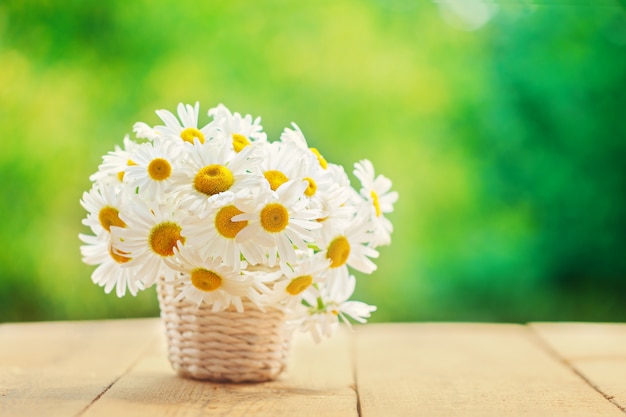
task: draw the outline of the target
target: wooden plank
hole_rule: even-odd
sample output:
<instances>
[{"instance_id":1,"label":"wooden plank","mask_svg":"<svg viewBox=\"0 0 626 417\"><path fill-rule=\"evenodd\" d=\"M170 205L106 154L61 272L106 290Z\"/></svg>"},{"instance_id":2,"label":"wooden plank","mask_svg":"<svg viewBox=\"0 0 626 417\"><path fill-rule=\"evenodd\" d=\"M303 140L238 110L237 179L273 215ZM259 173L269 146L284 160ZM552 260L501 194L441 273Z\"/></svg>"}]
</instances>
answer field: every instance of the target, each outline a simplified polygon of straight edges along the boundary
<instances>
[{"instance_id":1,"label":"wooden plank","mask_svg":"<svg viewBox=\"0 0 626 417\"><path fill-rule=\"evenodd\" d=\"M297 333L292 348L287 372L276 381L257 384L218 384L181 378L175 375L167 361L164 342L154 348L128 373L121 378L97 401L85 412L84 417L128 415L153 417L157 415L178 416L224 415L233 416L329 416L349 417L358 415L350 351L350 336L343 333L316 346L309 336Z\"/></svg>"},{"instance_id":2,"label":"wooden plank","mask_svg":"<svg viewBox=\"0 0 626 417\"><path fill-rule=\"evenodd\" d=\"M586 379L592 385L608 399L613 402L622 410L626 410L626 324L598 323L534 323L530 326L544 342L548 344L552 350Z\"/></svg>"},{"instance_id":3,"label":"wooden plank","mask_svg":"<svg viewBox=\"0 0 626 417\"><path fill-rule=\"evenodd\" d=\"M476 324L372 324L358 328L356 342L356 377L362 417L427 415L432 416L623 416L622 412L542 346L528 328L518 325Z\"/></svg>"},{"instance_id":4,"label":"wooden plank","mask_svg":"<svg viewBox=\"0 0 626 417\"><path fill-rule=\"evenodd\" d=\"M148 347L162 330L158 319L141 319L92 322L63 322L4 324L0 325L0 417L54 416L75 416L83 410L129 368Z\"/></svg>"}]
</instances>

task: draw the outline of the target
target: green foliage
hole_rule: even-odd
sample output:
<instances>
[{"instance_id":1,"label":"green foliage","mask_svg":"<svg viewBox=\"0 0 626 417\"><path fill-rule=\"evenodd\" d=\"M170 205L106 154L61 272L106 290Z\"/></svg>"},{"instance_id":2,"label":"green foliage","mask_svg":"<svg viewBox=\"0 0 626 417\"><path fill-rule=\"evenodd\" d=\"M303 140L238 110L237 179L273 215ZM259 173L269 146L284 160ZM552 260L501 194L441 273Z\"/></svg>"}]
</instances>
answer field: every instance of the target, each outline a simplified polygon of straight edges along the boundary
<instances>
[{"instance_id":1,"label":"green foliage","mask_svg":"<svg viewBox=\"0 0 626 417\"><path fill-rule=\"evenodd\" d=\"M86 232L79 200L103 155L121 141L136 120L156 124L155 108L174 109L177 103L200 101L203 112L220 102L234 110L263 116L265 130L274 138L293 120L328 159L350 169L353 162L369 157L379 172L391 178L401 197L391 218L396 227L391 247L382 248L378 271L368 277L360 276L357 298L380 307L373 320L626 320L626 306L619 297L626 291L626 172L622 165L626 155L626 48L626 18L622 9L608 6L588 7L502 5L492 19L476 31L465 31L447 23L440 3L391 1L301 2L138 2L14 1L0 3L0 174L4 191L0 206L0 236L5 245L0 255L0 321L128 317L158 314L154 290L120 300L90 282L91 267L81 264L77 233Z\"/></svg>"}]
</instances>

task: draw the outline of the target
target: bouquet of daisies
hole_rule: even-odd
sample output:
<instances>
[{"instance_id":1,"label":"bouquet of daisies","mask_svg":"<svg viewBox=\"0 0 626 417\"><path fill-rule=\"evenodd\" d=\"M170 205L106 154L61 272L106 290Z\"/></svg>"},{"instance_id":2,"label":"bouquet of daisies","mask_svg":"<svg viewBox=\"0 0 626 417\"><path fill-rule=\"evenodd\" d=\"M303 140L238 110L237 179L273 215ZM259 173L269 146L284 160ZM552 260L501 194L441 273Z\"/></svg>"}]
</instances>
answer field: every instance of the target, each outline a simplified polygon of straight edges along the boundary
<instances>
[{"instance_id":1,"label":"bouquet of daisies","mask_svg":"<svg viewBox=\"0 0 626 417\"><path fill-rule=\"evenodd\" d=\"M263 309L269 306L285 309L293 321L316 338L331 335L340 319L348 323L347 317L364 323L376 307L350 300L356 281L350 270L370 274L377 268L372 260L378 257L377 246L389 244L392 225L385 215L391 212L398 195L391 190L391 181L382 175L376 176L372 164L366 159L355 164L354 175L360 182L359 191L352 187L344 168L327 161L317 149L309 146L301 130L294 124L282 133L279 140L269 142L258 118L232 113L223 104L209 110L210 121L202 127L199 123L199 106L178 104L177 116L164 109L156 112L164 124L153 127L139 121L133 128L136 140L125 137L122 146L105 155L96 173L91 176L92 188L83 194L81 203L88 213L82 224L91 227L92 235L81 234L83 262L96 266L91 279L108 293L115 288L117 295L132 294L151 286L161 277L178 291L177 299L208 305L215 313L231 307L243 312L245 301Z\"/></svg>"}]
</instances>

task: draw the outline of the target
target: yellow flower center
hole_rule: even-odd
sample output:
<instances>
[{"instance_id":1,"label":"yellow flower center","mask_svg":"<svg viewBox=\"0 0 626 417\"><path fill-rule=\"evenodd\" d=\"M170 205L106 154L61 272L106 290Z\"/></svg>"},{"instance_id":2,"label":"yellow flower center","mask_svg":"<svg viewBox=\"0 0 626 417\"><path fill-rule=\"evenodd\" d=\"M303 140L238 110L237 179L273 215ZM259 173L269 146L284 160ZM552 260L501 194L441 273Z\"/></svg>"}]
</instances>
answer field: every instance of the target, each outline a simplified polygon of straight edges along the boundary
<instances>
[{"instance_id":1,"label":"yellow flower center","mask_svg":"<svg viewBox=\"0 0 626 417\"><path fill-rule=\"evenodd\" d=\"M234 150L238 153L251 143L250 142L244 135L233 133L232 136L232 141Z\"/></svg>"},{"instance_id":2,"label":"yellow flower center","mask_svg":"<svg viewBox=\"0 0 626 417\"><path fill-rule=\"evenodd\" d=\"M283 184L289 180L282 172L275 170L269 170L264 172L264 176L269 183L272 190L275 191Z\"/></svg>"},{"instance_id":3,"label":"yellow flower center","mask_svg":"<svg viewBox=\"0 0 626 417\"><path fill-rule=\"evenodd\" d=\"M285 229L288 224L289 218L288 212L286 208L280 204L276 203L272 203L265 206L261 212L261 224L264 229L269 232L273 233L277 233Z\"/></svg>"},{"instance_id":4,"label":"yellow flower center","mask_svg":"<svg viewBox=\"0 0 626 417\"><path fill-rule=\"evenodd\" d=\"M199 170L194 179L194 186L196 190L210 196L226 191L234 184L234 178L232 172L225 166L217 164L211 164Z\"/></svg>"},{"instance_id":5,"label":"yellow flower center","mask_svg":"<svg viewBox=\"0 0 626 417\"><path fill-rule=\"evenodd\" d=\"M197 268L192 271L191 276L191 281L192 285L198 289L205 292L211 292L216 290L221 287L222 281L222 277L218 274L212 271L207 270L202 268Z\"/></svg>"},{"instance_id":6,"label":"yellow flower center","mask_svg":"<svg viewBox=\"0 0 626 417\"><path fill-rule=\"evenodd\" d=\"M232 239L244 228L248 225L248 221L241 221L233 222L231 217L244 213L233 205L229 205L221 208L218 212L215 218L215 226L218 232L224 237Z\"/></svg>"},{"instance_id":7,"label":"yellow flower center","mask_svg":"<svg viewBox=\"0 0 626 417\"><path fill-rule=\"evenodd\" d=\"M373 204L375 208L377 218L378 217L380 217L382 213L379 202L379 198L376 192L375 191L371 191L371 196Z\"/></svg>"},{"instance_id":8,"label":"yellow flower center","mask_svg":"<svg viewBox=\"0 0 626 417\"><path fill-rule=\"evenodd\" d=\"M316 156L320 164L320 165L323 169L327 169L328 165L326 160L325 159L316 148L309 148L312 153Z\"/></svg>"},{"instance_id":9,"label":"yellow flower center","mask_svg":"<svg viewBox=\"0 0 626 417\"><path fill-rule=\"evenodd\" d=\"M317 187L316 182L312 179L313 178L307 177L303 179L308 182L308 185L304 192L305 195L309 197L313 196L316 192L317 191Z\"/></svg>"},{"instance_id":10,"label":"yellow flower center","mask_svg":"<svg viewBox=\"0 0 626 417\"><path fill-rule=\"evenodd\" d=\"M109 253L112 259L114 259L117 263L122 264L129 262L132 258L123 255L129 255L129 253L114 249L113 245L110 245L109 249Z\"/></svg>"},{"instance_id":11,"label":"yellow flower center","mask_svg":"<svg viewBox=\"0 0 626 417\"><path fill-rule=\"evenodd\" d=\"M148 173L151 178L156 181L162 181L170 177L172 170L170 163L166 159L160 158L154 158L148 166Z\"/></svg>"},{"instance_id":12,"label":"yellow flower center","mask_svg":"<svg viewBox=\"0 0 626 417\"><path fill-rule=\"evenodd\" d=\"M107 232L110 232L110 227L115 226L125 228L126 224L119 218L119 211L115 208L110 206L106 206L101 208L98 215L98 218L101 225Z\"/></svg>"},{"instance_id":13,"label":"yellow flower center","mask_svg":"<svg viewBox=\"0 0 626 417\"><path fill-rule=\"evenodd\" d=\"M326 258L331 260L330 268L336 268L344 265L347 261L350 254L350 244L345 236L340 236L333 239L328 247Z\"/></svg>"},{"instance_id":14,"label":"yellow flower center","mask_svg":"<svg viewBox=\"0 0 626 417\"><path fill-rule=\"evenodd\" d=\"M181 235L182 227L173 222L166 221L154 226L150 232L149 241L150 246L154 252L163 257L172 256L178 241L185 243L185 238Z\"/></svg>"},{"instance_id":15,"label":"yellow flower center","mask_svg":"<svg viewBox=\"0 0 626 417\"><path fill-rule=\"evenodd\" d=\"M294 296L299 294L308 288L311 284L313 280L311 275L305 275L292 279L286 288L286 292Z\"/></svg>"},{"instance_id":16,"label":"yellow flower center","mask_svg":"<svg viewBox=\"0 0 626 417\"><path fill-rule=\"evenodd\" d=\"M125 176L125 171L121 171L117 173L117 177L120 182L123 182L124 174ZM137 165L135 162L129 159L127 162L127 166L132 166Z\"/></svg>"},{"instance_id":17,"label":"yellow flower center","mask_svg":"<svg viewBox=\"0 0 626 417\"><path fill-rule=\"evenodd\" d=\"M180 136L182 140L193 144L194 143L194 139L197 138L201 144L205 142L205 140L204 136L202 132L196 128L189 127L189 128L184 129L180 134Z\"/></svg>"}]
</instances>

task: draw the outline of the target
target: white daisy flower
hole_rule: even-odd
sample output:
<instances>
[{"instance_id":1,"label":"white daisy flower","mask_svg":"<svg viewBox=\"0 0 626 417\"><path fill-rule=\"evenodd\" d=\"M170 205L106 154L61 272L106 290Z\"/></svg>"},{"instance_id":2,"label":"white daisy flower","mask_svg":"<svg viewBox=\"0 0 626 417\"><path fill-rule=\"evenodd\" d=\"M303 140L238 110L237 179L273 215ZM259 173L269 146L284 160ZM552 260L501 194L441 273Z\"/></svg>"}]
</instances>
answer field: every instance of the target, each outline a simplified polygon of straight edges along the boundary
<instances>
[{"instance_id":1,"label":"white daisy flower","mask_svg":"<svg viewBox=\"0 0 626 417\"><path fill-rule=\"evenodd\" d=\"M353 165L355 166L354 175L360 180L362 188L360 192L364 199L369 202L372 211L375 217L374 224L375 228L374 231L376 238L375 245L388 245L391 240L391 234L393 230L392 224L383 214L393 212L393 204L398 200L398 193L394 191L390 191L392 184L390 180L382 175L375 176L375 172L372 163L368 160L363 160Z\"/></svg>"},{"instance_id":2,"label":"white daisy flower","mask_svg":"<svg viewBox=\"0 0 626 417\"><path fill-rule=\"evenodd\" d=\"M181 285L180 293L176 296L176 300L187 299L199 305L204 303L212 306L212 311L216 312L224 310L232 305L240 312L244 310L242 299L246 298L259 305L259 291L256 287L255 280L251 277L242 275L223 263L219 259L202 257L198 253L180 244L175 250L176 254L174 258L167 260L170 267L179 272L179 276L172 284L176 286Z\"/></svg>"},{"instance_id":3,"label":"white daisy flower","mask_svg":"<svg viewBox=\"0 0 626 417\"><path fill-rule=\"evenodd\" d=\"M339 186L345 189L346 193L346 197L345 204L349 204L355 206L355 207L360 205L362 201L362 197L360 195L352 186L349 178L343 167L335 164L329 163L327 169L331 174L333 178L333 182Z\"/></svg>"},{"instance_id":4,"label":"white daisy flower","mask_svg":"<svg viewBox=\"0 0 626 417\"><path fill-rule=\"evenodd\" d=\"M202 144L209 141L215 134L214 125L210 123L200 128L198 124L199 104L197 101L194 107L180 103L178 104L177 111L179 119L168 110L157 110L156 113L166 125L164 126L154 126L154 132L172 139L181 139L185 142L193 145L196 141ZM143 126L138 126L140 131L145 131Z\"/></svg>"},{"instance_id":5,"label":"white daisy flower","mask_svg":"<svg viewBox=\"0 0 626 417\"><path fill-rule=\"evenodd\" d=\"M286 143L291 142L297 146L301 149L309 149L307 141L303 133L296 123L291 122L293 129L289 128L285 128L281 134L280 139L281 141Z\"/></svg>"},{"instance_id":6,"label":"white daisy flower","mask_svg":"<svg viewBox=\"0 0 626 417\"><path fill-rule=\"evenodd\" d=\"M217 204L197 223L197 227L190 228L186 231L189 244L196 248L203 257L214 257L219 258L227 265L237 271L241 270L242 258L248 265L255 265L261 263L265 258L265 250L253 241L239 242L236 239L237 234L248 225L248 221L233 221L233 217L243 213L234 203L236 198L235 193L228 193L229 198L225 197Z\"/></svg>"},{"instance_id":7,"label":"white daisy flower","mask_svg":"<svg viewBox=\"0 0 626 417\"><path fill-rule=\"evenodd\" d=\"M322 226L316 230L316 242L329 242L339 233L347 228L354 219L356 214L356 209L353 205L345 203L349 194L346 188L336 186L331 188L328 192L320 196L320 200L315 206L320 208L322 212L321 217L315 220Z\"/></svg>"},{"instance_id":8,"label":"white daisy flower","mask_svg":"<svg viewBox=\"0 0 626 417\"><path fill-rule=\"evenodd\" d=\"M322 156L318 149L313 147L309 148L307 141L304 135L298 126L294 123L292 123L293 129L285 128L280 138L282 142L287 143L293 143L301 149L306 150L316 159L320 167L325 170L328 168L328 163L326 159Z\"/></svg>"},{"instance_id":9,"label":"white daisy flower","mask_svg":"<svg viewBox=\"0 0 626 417\"><path fill-rule=\"evenodd\" d=\"M103 161L99 166L97 172L90 176L90 181L95 182L104 183L117 185L122 184L124 177L126 168L134 164L134 161L130 158L130 154L140 145L129 139L129 135L125 135L123 142L124 146L123 149L116 145L115 150L102 157Z\"/></svg>"},{"instance_id":10,"label":"white daisy flower","mask_svg":"<svg viewBox=\"0 0 626 417\"><path fill-rule=\"evenodd\" d=\"M125 181L132 189L136 189L138 194L143 198L150 201L161 202L165 200L168 196L176 182L184 178L179 169L182 148L177 143L170 141L164 141L157 137L154 141L142 144L130 154L134 164L126 168Z\"/></svg>"},{"instance_id":11,"label":"white daisy flower","mask_svg":"<svg viewBox=\"0 0 626 417\"><path fill-rule=\"evenodd\" d=\"M124 296L127 289L134 297L138 291L143 289L143 285L139 279L135 268L128 268L123 266L131 260L129 254L120 252L114 248L110 241L109 235L103 234L95 236L80 234L79 238L86 244L81 246L81 253L83 257L83 262L89 265L99 265L92 274L92 281L96 284L104 288L105 293L110 293L115 287L118 298Z\"/></svg>"},{"instance_id":12,"label":"white daisy flower","mask_svg":"<svg viewBox=\"0 0 626 417\"><path fill-rule=\"evenodd\" d=\"M124 209L125 205L123 189L121 186L95 183L89 192L84 192L80 203L86 209L88 213L86 217L82 222L86 226L90 227L94 234L99 235L105 232L110 233L111 226L126 227L126 224L121 220L119 215L120 211Z\"/></svg>"},{"instance_id":13,"label":"white daisy flower","mask_svg":"<svg viewBox=\"0 0 626 417\"><path fill-rule=\"evenodd\" d=\"M302 169L302 164L304 164L306 159L306 155L300 152L293 144L277 142L272 142L255 147L257 156L258 154L262 161L260 169L270 188L275 191L282 185L293 180L303 180ZM303 191L307 193L308 187Z\"/></svg>"},{"instance_id":14,"label":"white daisy flower","mask_svg":"<svg viewBox=\"0 0 626 417\"><path fill-rule=\"evenodd\" d=\"M329 242L339 233L347 228L354 219L357 211L354 201L362 202L362 199L350 185L349 179L342 167L333 164L329 164L328 169L324 171L330 175L330 179L331 185L326 189L320 193L313 206L322 210L322 217L316 220L323 226L316 232L319 237L316 241L325 242Z\"/></svg>"},{"instance_id":15,"label":"white daisy flower","mask_svg":"<svg viewBox=\"0 0 626 417\"><path fill-rule=\"evenodd\" d=\"M180 202L182 207L202 217L209 213L213 204L219 204L220 199L229 198L227 192L237 194L247 194L259 188L263 181L257 168L261 161L259 158L253 157L251 147L236 153L223 143L209 143L200 146L196 146L189 150L187 166L183 171L186 176L185 180L180 183Z\"/></svg>"},{"instance_id":16,"label":"white daisy flower","mask_svg":"<svg viewBox=\"0 0 626 417\"><path fill-rule=\"evenodd\" d=\"M330 261L324 257L319 253L316 255L311 255L307 251L306 256L302 256L298 263L291 265L285 262L280 262L280 269L282 273L282 279L276 282L267 298L267 302L271 304L280 304L285 303L287 308L293 307L297 304L301 302L305 294L310 294L309 297L318 295L317 285L324 280L324 273L329 269Z\"/></svg>"},{"instance_id":17,"label":"white daisy flower","mask_svg":"<svg viewBox=\"0 0 626 417\"><path fill-rule=\"evenodd\" d=\"M338 184L334 181L334 177L330 171L321 169L317 161L307 157L300 166L300 177L307 181L308 186L304 193L305 197L309 199L309 203L311 207L322 208L328 205L328 198L326 198L334 189L338 188Z\"/></svg>"},{"instance_id":18,"label":"white daisy flower","mask_svg":"<svg viewBox=\"0 0 626 417\"><path fill-rule=\"evenodd\" d=\"M288 156L277 155L276 158L280 161L288 158L296 162L295 167L291 168L291 174L288 175L289 179L303 179L307 181L309 185L305 191L305 195L310 201L311 206L318 208L324 205L324 196L332 189L337 186L337 179L334 172L330 172L328 164L324 161L324 165L322 168L321 155L316 151L312 151L308 146L305 138L300 129L293 123L295 130L285 129L281 136L281 147L286 149L282 152L291 151L292 155L298 155L298 160L293 156Z\"/></svg>"},{"instance_id":19,"label":"white daisy flower","mask_svg":"<svg viewBox=\"0 0 626 417\"><path fill-rule=\"evenodd\" d=\"M350 324L348 317L360 323L365 323L370 316L372 312L376 311L376 307L359 301L350 301L349 298L353 295L356 284L356 279L354 275L343 274L338 277L340 278L333 281L328 281L325 286L321 291L321 297L327 310L334 315L338 315L345 323Z\"/></svg>"},{"instance_id":20,"label":"white daisy flower","mask_svg":"<svg viewBox=\"0 0 626 417\"><path fill-rule=\"evenodd\" d=\"M294 181L283 184L276 192L267 191L256 200L243 200L236 202L237 208L244 212L233 217L232 221L248 221L248 225L237 234L236 241L241 242L253 241L268 248L268 266L276 266L277 254L282 261L293 263L297 261L295 247L305 251L308 247L307 242L311 242L314 235L311 231L322 226L314 220L320 217L321 211L305 209L307 201L300 198L307 185L305 181Z\"/></svg>"},{"instance_id":21,"label":"white daisy flower","mask_svg":"<svg viewBox=\"0 0 626 417\"><path fill-rule=\"evenodd\" d=\"M326 204L325 197L330 190L337 186L337 175L329 169L329 165L320 153L314 148L309 148L306 139L298 126L292 122L293 129L286 128L281 135L281 142L287 146L294 146L298 149L301 156L297 164L298 169L292 179L303 178L310 184L305 191L305 195L310 199L310 203L312 207L324 207ZM351 188L348 180L347 186Z\"/></svg>"},{"instance_id":22,"label":"white daisy flower","mask_svg":"<svg viewBox=\"0 0 626 417\"><path fill-rule=\"evenodd\" d=\"M337 315L321 310L318 312L312 312L311 309L304 306L299 306L298 310L291 310L291 314L289 314L289 325L300 330L302 332L310 334L313 339L316 343L320 343L324 337L329 338L333 336L339 324L339 320Z\"/></svg>"},{"instance_id":23,"label":"white daisy flower","mask_svg":"<svg viewBox=\"0 0 626 417\"><path fill-rule=\"evenodd\" d=\"M305 293L303 299L308 304L307 313L300 318L300 329L309 332L317 343L323 337L331 337L336 330L340 319L350 327L348 317L360 323L365 323L370 316L372 312L376 311L376 307L359 301L348 301L354 291L356 283L356 278L346 272L339 275L335 278L319 285L319 295L316 297L309 293Z\"/></svg>"},{"instance_id":24,"label":"white daisy flower","mask_svg":"<svg viewBox=\"0 0 626 417\"><path fill-rule=\"evenodd\" d=\"M136 122L133 126L133 131L137 138L152 140L154 140L162 136L153 128L143 122Z\"/></svg>"},{"instance_id":25,"label":"white daisy flower","mask_svg":"<svg viewBox=\"0 0 626 417\"><path fill-rule=\"evenodd\" d=\"M262 309L266 305L267 295L272 293L271 287L273 287L276 281L280 280L284 273L276 266L271 267L265 263L261 263L256 265L247 265L246 268L241 270L241 273L255 280L256 286L263 295L261 299L262 304L258 306Z\"/></svg>"},{"instance_id":26,"label":"white daisy flower","mask_svg":"<svg viewBox=\"0 0 626 417\"><path fill-rule=\"evenodd\" d=\"M174 257L174 250L180 241L183 245L186 239L183 228L183 219L187 218L184 212L174 210L171 206L149 205L136 200L132 206L132 211L128 213L120 213L121 219L127 224L127 228L112 227L114 244L120 253L132 253L132 259L125 265L137 267L137 271L146 287L151 286L160 276L164 276L166 280L172 280L175 274L166 264L164 259Z\"/></svg>"},{"instance_id":27,"label":"white daisy flower","mask_svg":"<svg viewBox=\"0 0 626 417\"><path fill-rule=\"evenodd\" d=\"M321 246L324 250L325 256L331 260L330 273L333 277L337 273L343 273L342 269L346 269L347 266L364 273L369 274L378 268L369 258L376 258L380 255L375 249L369 246L371 242L372 236L367 225L369 221L368 217L357 214L354 220L346 229L335 234L330 241L322 241Z\"/></svg>"},{"instance_id":28,"label":"white daisy flower","mask_svg":"<svg viewBox=\"0 0 626 417\"><path fill-rule=\"evenodd\" d=\"M253 120L251 115L246 115L242 117L239 113L231 113L223 104L219 104L218 106L209 110L208 115L214 118L214 123L223 138L235 152L239 152L251 143L256 142L267 142L267 135L263 132L261 124L260 116Z\"/></svg>"}]
</instances>

